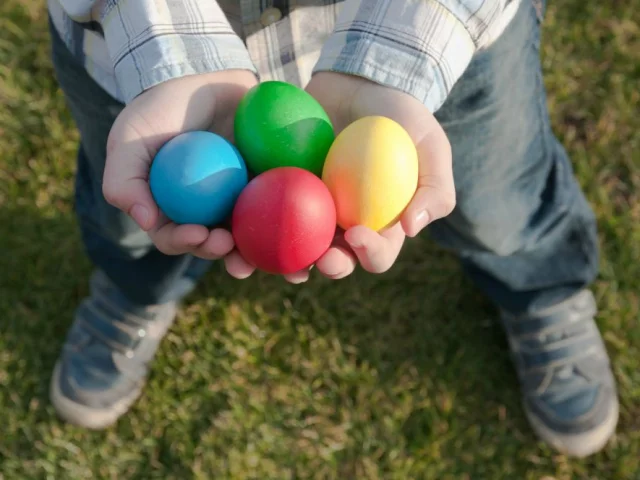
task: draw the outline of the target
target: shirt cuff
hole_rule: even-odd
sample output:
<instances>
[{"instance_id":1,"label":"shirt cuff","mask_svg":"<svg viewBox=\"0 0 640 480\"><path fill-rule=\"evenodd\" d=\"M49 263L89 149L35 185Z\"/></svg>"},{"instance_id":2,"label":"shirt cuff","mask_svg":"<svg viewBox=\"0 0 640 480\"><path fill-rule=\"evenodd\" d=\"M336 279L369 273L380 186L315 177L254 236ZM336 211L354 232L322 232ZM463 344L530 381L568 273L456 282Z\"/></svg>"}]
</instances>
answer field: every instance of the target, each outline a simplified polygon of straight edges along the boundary
<instances>
[{"instance_id":1,"label":"shirt cuff","mask_svg":"<svg viewBox=\"0 0 640 480\"><path fill-rule=\"evenodd\" d=\"M313 72L330 71L360 76L375 82L407 93L415 97L434 113L441 107L455 83L463 74L477 48L475 41L462 21L437 1L403 2L402 6L391 7L392 0L373 2L346 1L335 28L325 44Z\"/></svg>"},{"instance_id":2,"label":"shirt cuff","mask_svg":"<svg viewBox=\"0 0 640 480\"><path fill-rule=\"evenodd\" d=\"M249 70L257 76L257 71L243 42L234 32L216 1L202 2L176 1L156 2L144 0L122 2L103 2L99 14L105 40L112 62L116 79L126 104L148 88L171 79L191 75L233 69ZM184 3L189 3L192 8L186 9Z\"/></svg>"}]
</instances>

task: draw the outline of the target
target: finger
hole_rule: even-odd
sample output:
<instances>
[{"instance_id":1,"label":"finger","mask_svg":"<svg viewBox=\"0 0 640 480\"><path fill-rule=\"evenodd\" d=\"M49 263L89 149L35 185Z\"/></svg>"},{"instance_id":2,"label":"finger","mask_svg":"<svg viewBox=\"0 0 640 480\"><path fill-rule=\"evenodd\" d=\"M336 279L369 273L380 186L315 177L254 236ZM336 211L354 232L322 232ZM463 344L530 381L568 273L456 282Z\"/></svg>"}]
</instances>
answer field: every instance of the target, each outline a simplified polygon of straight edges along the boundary
<instances>
[{"instance_id":1,"label":"finger","mask_svg":"<svg viewBox=\"0 0 640 480\"><path fill-rule=\"evenodd\" d=\"M361 226L353 227L345 232L345 239L353 250L363 268L370 273L382 273L390 269L399 254L404 241L404 233L400 224L396 224L382 234L375 232L367 227Z\"/></svg>"},{"instance_id":2,"label":"finger","mask_svg":"<svg viewBox=\"0 0 640 480\"><path fill-rule=\"evenodd\" d=\"M178 225L161 216L157 225L151 228L148 233L151 239L158 250L167 255L179 255L196 251L201 244L207 240L209 233L206 227L198 225Z\"/></svg>"},{"instance_id":3,"label":"finger","mask_svg":"<svg viewBox=\"0 0 640 480\"><path fill-rule=\"evenodd\" d=\"M293 284L300 284L305 282L309 280L310 274L310 269L306 269L290 274L284 275L285 280Z\"/></svg>"},{"instance_id":4,"label":"finger","mask_svg":"<svg viewBox=\"0 0 640 480\"><path fill-rule=\"evenodd\" d=\"M206 259L211 260L219 259L230 253L234 247L234 243L233 238L230 232L220 228L210 231L207 238L203 243L199 245L197 249L194 253L195 256Z\"/></svg>"},{"instance_id":5,"label":"finger","mask_svg":"<svg viewBox=\"0 0 640 480\"><path fill-rule=\"evenodd\" d=\"M357 265L357 258L344 238L344 230L338 229L331 246L319 260L315 264L321 274L328 278L336 280L344 278L352 273Z\"/></svg>"},{"instance_id":6,"label":"finger","mask_svg":"<svg viewBox=\"0 0 640 480\"><path fill-rule=\"evenodd\" d=\"M353 273L357 264L357 259L353 252L350 249L340 246L333 245L316 263L316 267L325 277L336 280L344 278Z\"/></svg>"},{"instance_id":7,"label":"finger","mask_svg":"<svg viewBox=\"0 0 640 480\"><path fill-rule=\"evenodd\" d=\"M420 174L417 191L401 217L401 224L407 236L414 237L431 222L449 215L454 209L456 202L456 197L452 164L452 154L450 144L444 131L433 117L428 132L417 144Z\"/></svg>"},{"instance_id":8,"label":"finger","mask_svg":"<svg viewBox=\"0 0 640 480\"><path fill-rule=\"evenodd\" d=\"M255 271L255 267L254 267L244 260L237 250L233 250L233 251L224 257L225 267L228 273L233 277L237 279L243 279L247 278Z\"/></svg>"},{"instance_id":9,"label":"finger","mask_svg":"<svg viewBox=\"0 0 640 480\"><path fill-rule=\"evenodd\" d=\"M147 231L156 224L159 214L158 208L150 192L148 181L148 176L150 161L146 148L142 139L131 138L127 142L120 139L114 140L111 136L110 145L107 151L103 178L102 191L105 200L110 204L130 215L143 230ZM114 135L119 135L116 130Z\"/></svg>"}]
</instances>

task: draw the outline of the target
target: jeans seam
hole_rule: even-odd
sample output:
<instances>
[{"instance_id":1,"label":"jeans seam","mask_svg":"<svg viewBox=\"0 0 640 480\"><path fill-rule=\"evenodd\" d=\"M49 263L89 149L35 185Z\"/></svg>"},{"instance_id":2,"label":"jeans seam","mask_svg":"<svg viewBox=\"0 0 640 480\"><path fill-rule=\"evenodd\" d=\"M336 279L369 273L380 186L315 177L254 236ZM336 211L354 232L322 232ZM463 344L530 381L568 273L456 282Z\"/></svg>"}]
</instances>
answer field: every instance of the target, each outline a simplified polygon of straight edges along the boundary
<instances>
[{"instance_id":1,"label":"jeans seam","mask_svg":"<svg viewBox=\"0 0 640 480\"><path fill-rule=\"evenodd\" d=\"M545 115L547 107L546 104L546 95L543 72L542 71L542 62L540 62L535 77L537 96L537 105L538 115L540 122L538 133L541 139L541 145L543 158L551 158L552 162L551 169L556 168L557 170L556 174L558 178L563 178L565 173L563 164L554 157L550 157L552 148L549 143L553 137L550 124L548 122L549 116ZM532 4L538 23L538 28L535 34L531 46L539 59L541 55L539 44L535 43L540 41L541 30L541 18L535 4L541 4L540 0L533 0ZM566 208L565 202L561 201L557 203L559 208Z\"/></svg>"}]
</instances>

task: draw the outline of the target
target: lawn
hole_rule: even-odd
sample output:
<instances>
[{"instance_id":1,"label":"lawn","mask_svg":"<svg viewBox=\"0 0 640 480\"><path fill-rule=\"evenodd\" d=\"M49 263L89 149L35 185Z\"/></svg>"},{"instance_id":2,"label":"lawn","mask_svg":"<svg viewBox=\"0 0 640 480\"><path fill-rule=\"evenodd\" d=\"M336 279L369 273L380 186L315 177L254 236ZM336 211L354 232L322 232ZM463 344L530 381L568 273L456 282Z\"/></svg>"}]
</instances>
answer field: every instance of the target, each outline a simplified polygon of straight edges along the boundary
<instances>
[{"instance_id":1,"label":"lawn","mask_svg":"<svg viewBox=\"0 0 640 480\"><path fill-rule=\"evenodd\" d=\"M571 153L580 182L597 212L602 250L601 274L594 288L602 310L598 319L614 362L622 403L618 433L604 452L582 461L569 460L538 443L526 423L502 332L494 322L495 311L462 275L454 258L438 250L426 236L410 242L392 271L378 277L361 272L337 284L314 277L303 289L263 275L244 281L225 280L214 270L181 310L179 321L162 346L146 392L130 414L106 432L88 432L59 422L47 399L49 376L78 301L86 294L90 265L83 253L72 209L72 191L77 135L54 79L48 56L45 1L1 0L0 5L0 363L0 479L303 479L600 479L640 479L640 107L640 0L602 2L595 0L552 1L548 11L543 56L554 126Z\"/></svg>"}]
</instances>

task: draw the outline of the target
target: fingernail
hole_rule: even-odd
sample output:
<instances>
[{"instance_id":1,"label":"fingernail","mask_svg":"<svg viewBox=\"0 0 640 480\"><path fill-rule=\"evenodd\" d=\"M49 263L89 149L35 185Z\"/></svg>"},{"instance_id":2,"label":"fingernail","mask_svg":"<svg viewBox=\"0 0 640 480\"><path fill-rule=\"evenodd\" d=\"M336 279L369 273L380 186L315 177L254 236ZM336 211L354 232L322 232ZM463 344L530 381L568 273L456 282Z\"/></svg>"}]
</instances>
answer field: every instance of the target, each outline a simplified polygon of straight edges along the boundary
<instances>
[{"instance_id":1,"label":"fingernail","mask_svg":"<svg viewBox=\"0 0 640 480\"><path fill-rule=\"evenodd\" d=\"M414 220L415 222L416 234L420 232L423 228L427 226L429 222L429 215L427 211L428 210L422 210L416 215Z\"/></svg>"},{"instance_id":2,"label":"fingernail","mask_svg":"<svg viewBox=\"0 0 640 480\"><path fill-rule=\"evenodd\" d=\"M144 230L149 217L149 213L147 208L141 205L137 204L132 207L130 214L131 216L138 225Z\"/></svg>"}]
</instances>

